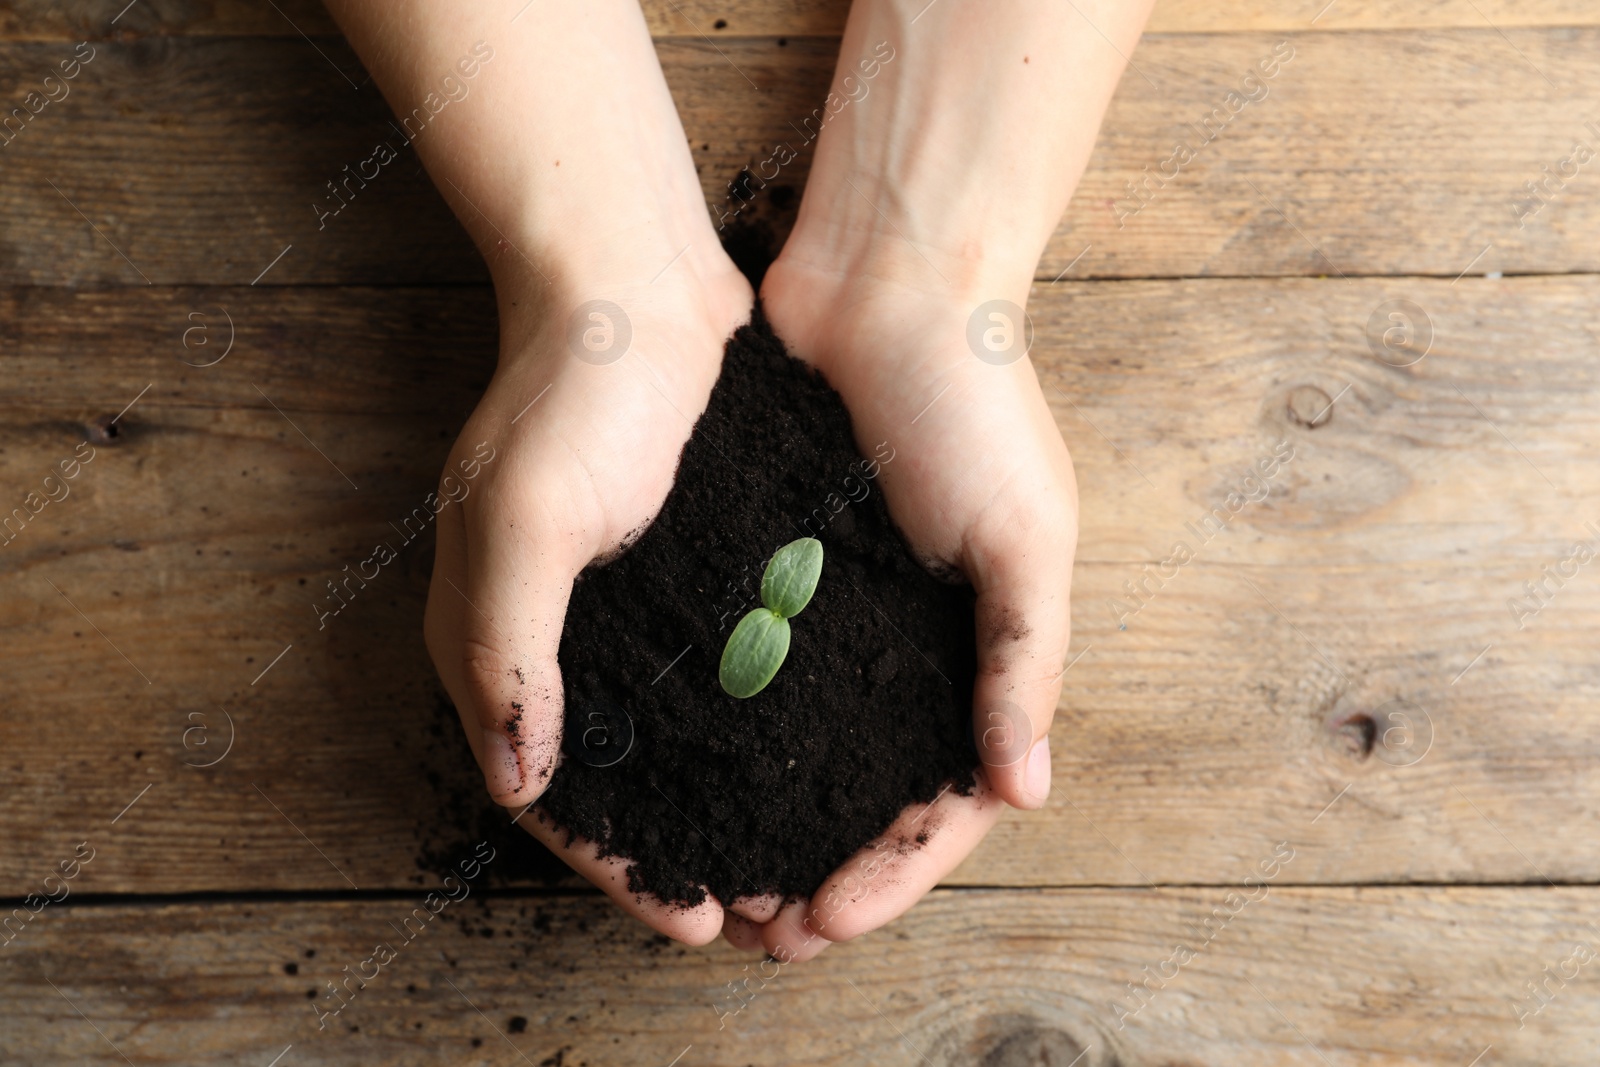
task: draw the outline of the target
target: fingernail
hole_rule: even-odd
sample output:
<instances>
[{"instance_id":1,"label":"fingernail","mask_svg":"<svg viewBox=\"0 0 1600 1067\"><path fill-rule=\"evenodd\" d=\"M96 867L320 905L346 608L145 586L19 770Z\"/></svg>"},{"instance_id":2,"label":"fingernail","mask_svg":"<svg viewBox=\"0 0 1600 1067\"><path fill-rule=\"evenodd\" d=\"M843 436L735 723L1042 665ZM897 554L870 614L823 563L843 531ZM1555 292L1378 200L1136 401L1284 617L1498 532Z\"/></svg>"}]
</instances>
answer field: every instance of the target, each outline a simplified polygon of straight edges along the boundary
<instances>
[{"instance_id":1,"label":"fingernail","mask_svg":"<svg viewBox=\"0 0 1600 1067\"><path fill-rule=\"evenodd\" d=\"M1024 790L1033 798L1043 802L1049 795L1051 779L1051 762L1048 736L1042 738L1033 746L1028 756L1024 776Z\"/></svg>"},{"instance_id":2,"label":"fingernail","mask_svg":"<svg viewBox=\"0 0 1600 1067\"><path fill-rule=\"evenodd\" d=\"M485 729L483 733L482 766L487 788L492 796L499 797L511 795L519 791L522 784L518 758L510 739L498 731Z\"/></svg>"}]
</instances>

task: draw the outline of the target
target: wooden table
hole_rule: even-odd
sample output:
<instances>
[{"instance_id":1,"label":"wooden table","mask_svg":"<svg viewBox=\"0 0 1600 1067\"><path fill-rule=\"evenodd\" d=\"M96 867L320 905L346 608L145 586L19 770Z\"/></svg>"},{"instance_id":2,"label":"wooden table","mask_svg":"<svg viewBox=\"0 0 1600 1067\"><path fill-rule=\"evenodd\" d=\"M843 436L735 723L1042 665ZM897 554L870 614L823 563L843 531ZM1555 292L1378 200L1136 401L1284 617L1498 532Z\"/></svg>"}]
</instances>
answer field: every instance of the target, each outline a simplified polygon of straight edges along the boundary
<instances>
[{"instance_id":1,"label":"wooden table","mask_svg":"<svg viewBox=\"0 0 1600 1067\"><path fill-rule=\"evenodd\" d=\"M760 966L723 946L691 951L654 937L523 843L485 800L419 637L431 547L416 545L322 630L314 608L327 583L422 499L493 364L495 318L483 266L408 151L320 229L313 202L393 131L377 91L311 0L15 2L0 11L0 63L11 108L77 55L69 95L14 123L0 152L0 512L38 505L0 544L0 724L1 1062L8 1064L986 1064L1180 1065L1593 1064L1599 1042L1600 866L1600 568L1573 544L1599 542L1600 162L1527 193L1582 143L1600 149L1600 6L1578 0L1163 1L1122 82L1086 177L1044 258L1032 299L1036 366L1077 463L1083 506L1071 666L1054 736L1056 796L1044 812L1008 816L974 856L906 919L801 967ZM843 17L841 0L650 0L646 4L711 202L821 102ZM1294 56L1173 178L1145 182L1282 40ZM495 855L461 901L424 905L481 840ZM1260 456L1292 452L1258 501L1231 497ZM319 1030L330 982L378 969ZM364 962L421 910L411 937L385 966ZM1194 532L1214 508L1230 521L1204 543ZM1190 563L1164 566L1178 540L1198 549ZM804 153L781 180L803 184Z\"/></svg>"}]
</instances>

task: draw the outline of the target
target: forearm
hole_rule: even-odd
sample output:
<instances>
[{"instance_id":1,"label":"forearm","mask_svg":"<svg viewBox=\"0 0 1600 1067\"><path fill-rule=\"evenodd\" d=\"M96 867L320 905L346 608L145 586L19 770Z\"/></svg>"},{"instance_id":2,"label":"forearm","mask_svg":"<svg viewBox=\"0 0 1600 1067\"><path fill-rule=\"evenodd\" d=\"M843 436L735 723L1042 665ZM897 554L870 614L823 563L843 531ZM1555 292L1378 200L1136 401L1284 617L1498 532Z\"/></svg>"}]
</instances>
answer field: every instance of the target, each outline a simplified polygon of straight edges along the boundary
<instances>
[{"instance_id":1,"label":"forearm","mask_svg":"<svg viewBox=\"0 0 1600 1067\"><path fill-rule=\"evenodd\" d=\"M587 0L583 3L535 3L519 16L517 3L456 3L449 0L329 0L329 7L379 85L434 180L484 253L499 288L570 289L649 281L649 276L689 245L677 266L692 272L704 262L701 253L716 246L690 155L636 0Z\"/></svg>"},{"instance_id":2,"label":"forearm","mask_svg":"<svg viewBox=\"0 0 1600 1067\"><path fill-rule=\"evenodd\" d=\"M789 253L811 269L849 272L913 285L940 280L959 292L1025 290L1028 280L1088 161L1102 115L1148 15L1151 0L1015 0L1000 4L941 0L854 0L833 91L857 98L829 120L820 138L805 201ZM871 81L863 81L859 65L883 41L895 52Z\"/></svg>"}]
</instances>

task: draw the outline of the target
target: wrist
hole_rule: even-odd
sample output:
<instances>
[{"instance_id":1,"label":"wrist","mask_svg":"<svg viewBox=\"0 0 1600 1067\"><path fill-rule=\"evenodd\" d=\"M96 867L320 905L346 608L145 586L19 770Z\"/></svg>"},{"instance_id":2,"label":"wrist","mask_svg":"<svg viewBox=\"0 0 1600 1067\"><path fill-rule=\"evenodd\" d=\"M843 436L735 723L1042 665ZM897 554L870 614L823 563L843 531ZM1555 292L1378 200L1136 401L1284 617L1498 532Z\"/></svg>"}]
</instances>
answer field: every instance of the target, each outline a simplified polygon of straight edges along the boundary
<instances>
[{"instance_id":1,"label":"wrist","mask_svg":"<svg viewBox=\"0 0 1600 1067\"><path fill-rule=\"evenodd\" d=\"M565 338L572 316L591 300L616 304L632 325L669 314L676 323L715 335L716 352L735 325L747 318L751 300L748 284L721 247L698 198L691 205L656 205L648 212L639 210L637 198L618 211L605 203L554 205L547 202L516 216L510 232L491 235L488 260L500 310L503 360L542 350L566 351ZM546 343L531 343L537 335Z\"/></svg>"},{"instance_id":2,"label":"wrist","mask_svg":"<svg viewBox=\"0 0 1600 1067\"><path fill-rule=\"evenodd\" d=\"M796 287L833 296L827 303L870 301L940 303L953 307L964 307L999 298L1026 304L1038 253L976 238L946 242L914 242L886 227L847 227L834 220L819 220L816 226L797 226L770 271L762 293Z\"/></svg>"},{"instance_id":3,"label":"wrist","mask_svg":"<svg viewBox=\"0 0 1600 1067\"><path fill-rule=\"evenodd\" d=\"M1026 308L1036 258L1012 253L983 253L969 244L961 254L948 254L892 234L803 234L797 229L766 274L761 298L775 327L780 323L819 322L847 328L839 318L844 309L860 309L868 315L908 315L930 326L933 320L963 320L978 305L998 298Z\"/></svg>"}]
</instances>

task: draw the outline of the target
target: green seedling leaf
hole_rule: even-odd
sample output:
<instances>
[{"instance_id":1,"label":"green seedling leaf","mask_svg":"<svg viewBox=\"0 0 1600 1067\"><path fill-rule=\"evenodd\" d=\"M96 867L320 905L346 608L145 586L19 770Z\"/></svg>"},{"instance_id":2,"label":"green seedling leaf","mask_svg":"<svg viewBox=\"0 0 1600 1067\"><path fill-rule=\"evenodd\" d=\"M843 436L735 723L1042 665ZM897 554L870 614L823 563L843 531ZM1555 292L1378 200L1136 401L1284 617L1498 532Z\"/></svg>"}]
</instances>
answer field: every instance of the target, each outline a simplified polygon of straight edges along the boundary
<instances>
[{"instance_id":1,"label":"green seedling leaf","mask_svg":"<svg viewBox=\"0 0 1600 1067\"><path fill-rule=\"evenodd\" d=\"M817 586L823 562L823 545L816 538L802 538L789 543L775 553L765 570L760 591L762 602L772 611L787 619L795 616L807 606Z\"/></svg>"},{"instance_id":2,"label":"green seedling leaf","mask_svg":"<svg viewBox=\"0 0 1600 1067\"><path fill-rule=\"evenodd\" d=\"M774 676L786 657L790 642L790 625L783 616L768 608L762 607L751 611L737 624L726 645L720 661L719 679L724 690L732 696L740 699L749 698L764 689Z\"/></svg>"}]
</instances>

